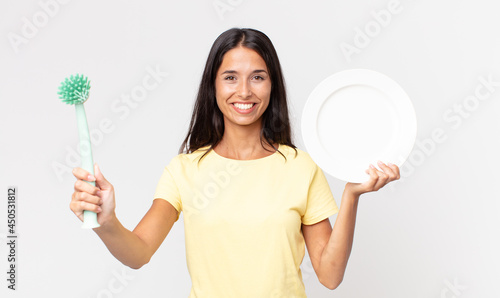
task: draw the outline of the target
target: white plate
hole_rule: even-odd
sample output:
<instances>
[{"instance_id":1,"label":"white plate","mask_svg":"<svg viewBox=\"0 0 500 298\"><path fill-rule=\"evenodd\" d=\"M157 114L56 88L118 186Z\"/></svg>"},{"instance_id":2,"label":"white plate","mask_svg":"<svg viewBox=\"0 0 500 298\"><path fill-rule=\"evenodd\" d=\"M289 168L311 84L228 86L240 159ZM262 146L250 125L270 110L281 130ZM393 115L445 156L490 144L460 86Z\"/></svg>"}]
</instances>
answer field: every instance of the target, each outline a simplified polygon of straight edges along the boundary
<instances>
[{"instance_id":1,"label":"white plate","mask_svg":"<svg viewBox=\"0 0 500 298\"><path fill-rule=\"evenodd\" d=\"M397 83L385 75L372 70L362 69L351 69L334 74L322 81L311 93L304 107L301 124L303 138L307 151L320 168L340 180L359 183L370 179L365 170L372 164L378 168L377 161L390 162L401 167L414 146L417 130L416 115L412 104L407 94Z\"/></svg>"}]
</instances>

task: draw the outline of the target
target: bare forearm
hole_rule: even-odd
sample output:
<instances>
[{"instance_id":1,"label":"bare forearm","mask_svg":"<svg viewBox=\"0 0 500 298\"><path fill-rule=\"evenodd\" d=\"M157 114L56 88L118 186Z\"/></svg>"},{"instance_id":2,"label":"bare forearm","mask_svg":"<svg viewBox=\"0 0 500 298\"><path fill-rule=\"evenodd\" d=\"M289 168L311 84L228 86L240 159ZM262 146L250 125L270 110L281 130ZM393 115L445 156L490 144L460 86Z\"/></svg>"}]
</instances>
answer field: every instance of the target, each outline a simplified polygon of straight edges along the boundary
<instances>
[{"instance_id":1,"label":"bare forearm","mask_svg":"<svg viewBox=\"0 0 500 298\"><path fill-rule=\"evenodd\" d=\"M124 227L115 216L111 221L100 227L93 229L102 240L113 256L125 265L134 269L138 269L148 262L150 258L146 244L144 241L131 231Z\"/></svg>"},{"instance_id":2,"label":"bare forearm","mask_svg":"<svg viewBox=\"0 0 500 298\"><path fill-rule=\"evenodd\" d=\"M328 242L323 251L321 258L319 276L322 276L323 280L327 281L332 285L328 288L334 288L340 284L343 278L344 274L351 251L353 242L357 209L358 207L359 195L355 195L345 189L342 198L340 210Z\"/></svg>"}]
</instances>

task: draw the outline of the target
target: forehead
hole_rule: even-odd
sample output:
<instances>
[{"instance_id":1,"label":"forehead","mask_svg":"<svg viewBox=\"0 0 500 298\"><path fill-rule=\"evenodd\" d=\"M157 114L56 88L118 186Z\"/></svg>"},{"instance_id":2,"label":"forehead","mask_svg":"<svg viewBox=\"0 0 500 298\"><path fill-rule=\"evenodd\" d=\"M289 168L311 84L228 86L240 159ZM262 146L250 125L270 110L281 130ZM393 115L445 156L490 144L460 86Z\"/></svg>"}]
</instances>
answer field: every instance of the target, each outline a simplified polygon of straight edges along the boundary
<instances>
[{"instance_id":1,"label":"forehead","mask_svg":"<svg viewBox=\"0 0 500 298\"><path fill-rule=\"evenodd\" d=\"M256 68L263 69L267 69L266 63L260 55L254 50L244 47L238 47L232 49L225 53L219 71L223 71L229 69L239 70L243 71L248 70L252 71Z\"/></svg>"}]
</instances>

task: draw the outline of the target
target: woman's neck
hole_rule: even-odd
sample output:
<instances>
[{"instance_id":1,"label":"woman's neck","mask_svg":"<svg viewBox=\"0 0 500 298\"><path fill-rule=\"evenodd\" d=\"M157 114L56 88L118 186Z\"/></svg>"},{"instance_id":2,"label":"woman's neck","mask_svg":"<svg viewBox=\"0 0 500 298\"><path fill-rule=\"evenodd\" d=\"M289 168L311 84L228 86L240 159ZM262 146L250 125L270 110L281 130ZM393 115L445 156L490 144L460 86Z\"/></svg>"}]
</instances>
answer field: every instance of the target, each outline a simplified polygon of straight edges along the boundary
<instances>
[{"instance_id":1,"label":"woman's neck","mask_svg":"<svg viewBox=\"0 0 500 298\"><path fill-rule=\"evenodd\" d=\"M270 155L274 153L275 149L264 141L263 144L267 150L263 149L260 139L260 131L261 127L256 125L240 126L235 127L230 125L225 127L224 134L221 141L214 149L217 154L227 158L241 160L249 160L262 158ZM277 149L279 145L275 144L274 145Z\"/></svg>"}]
</instances>

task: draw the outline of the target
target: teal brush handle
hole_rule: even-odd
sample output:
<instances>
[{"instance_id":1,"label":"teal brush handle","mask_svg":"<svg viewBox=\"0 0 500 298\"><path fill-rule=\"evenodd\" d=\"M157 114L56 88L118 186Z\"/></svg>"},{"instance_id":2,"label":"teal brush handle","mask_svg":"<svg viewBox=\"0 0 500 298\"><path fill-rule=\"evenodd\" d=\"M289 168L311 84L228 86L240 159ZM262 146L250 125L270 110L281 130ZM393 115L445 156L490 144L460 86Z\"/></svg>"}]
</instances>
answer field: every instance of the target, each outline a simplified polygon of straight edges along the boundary
<instances>
[{"instance_id":1,"label":"teal brush handle","mask_svg":"<svg viewBox=\"0 0 500 298\"><path fill-rule=\"evenodd\" d=\"M92 153L91 146L90 136L84 107L83 103L75 103L77 123L79 135L80 143L79 141L80 146L81 162L82 162L81 167L90 173L94 176L94 170ZM94 212L85 210L83 215L84 219L83 223L82 228L92 228L101 227L97 220L97 214ZM95 186L95 181L85 181L93 186Z\"/></svg>"}]
</instances>

